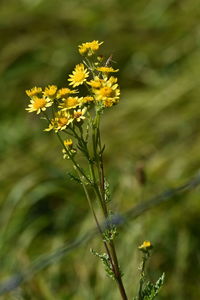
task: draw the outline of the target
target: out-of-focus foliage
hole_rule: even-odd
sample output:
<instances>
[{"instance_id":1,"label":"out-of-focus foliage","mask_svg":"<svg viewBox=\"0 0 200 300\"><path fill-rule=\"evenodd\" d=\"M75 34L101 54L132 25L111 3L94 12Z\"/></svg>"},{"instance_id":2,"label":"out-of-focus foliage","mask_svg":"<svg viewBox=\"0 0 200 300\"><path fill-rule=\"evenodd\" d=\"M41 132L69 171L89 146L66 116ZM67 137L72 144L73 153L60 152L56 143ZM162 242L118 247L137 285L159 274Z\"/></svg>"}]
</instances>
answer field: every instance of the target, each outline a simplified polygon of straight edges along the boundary
<instances>
[{"instance_id":1,"label":"out-of-focus foliage","mask_svg":"<svg viewBox=\"0 0 200 300\"><path fill-rule=\"evenodd\" d=\"M56 84L63 87L67 80L67 76L79 59L79 54L73 50L78 44L95 39L106 42L102 48L107 57L113 53L114 67L120 68L120 83L122 90L122 99L119 105L104 115L102 132L106 147L105 152L106 170L113 193L113 210L122 211L170 186L176 186L199 171L200 157L200 135L199 131L200 115L199 105L200 85L200 6L198 0L146 0L134 1L122 0L91 1L73 0L0 0L0 91L1 95L0 124L0 157L1 161L0 184L0 279L2 280L26 267L37 256L52 251L65 242L73 239L93 225L83 193L66 175L70 167L62 158L61 150L54 136L42 131L44 124L25 112L27 101L24 90L36 85ZM175 200L146 214L136 221L125 226L118 239L118 250L128 294L133 297L137 288L139 258L137 247L143 239L150 239L155 246L149 269L151 279L157 278L162 272L166 272L166 282L159 299L173 299L180 300L200 298L200 259L199 255L200 241L199 237L200 213L199 190ZM106 278L102 267L89 252L90 247L99 248L98 238L89 245L76 250L70 255L46 269L15 291L2 297L3 300L19 299L44 300L61 299L117 299L118 295L110 279ZM145 170L147 177L146 185L139 184L136 176L141 169Z\"/></svg>"}]
</instances>

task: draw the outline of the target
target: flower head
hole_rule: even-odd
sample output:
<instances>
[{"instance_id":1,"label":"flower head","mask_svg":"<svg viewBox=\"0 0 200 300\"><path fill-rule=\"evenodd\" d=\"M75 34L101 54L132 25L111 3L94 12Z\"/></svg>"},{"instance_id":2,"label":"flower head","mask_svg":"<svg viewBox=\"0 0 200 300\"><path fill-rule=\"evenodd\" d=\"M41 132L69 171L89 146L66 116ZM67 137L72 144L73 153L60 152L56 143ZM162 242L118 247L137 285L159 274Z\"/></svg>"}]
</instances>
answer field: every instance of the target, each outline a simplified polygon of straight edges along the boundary
<instances>
[{"instance_id":1,"label":"flower head","mask_svg":"<svg viewBox=\"0 0 200 300\"><path fill-rule=\"evenodd\" d=\"M137 248L143 252L147 252L152 249L153 246L152 245L150 241L145 241Z\"/></svg>"},{"instance_id":2,"label":"flower head","mask_svg":"<svg viewBox=\"0 0 200 300\"><path fill-rule=\"evenodd\" d=\"M117 78L113 77L108 78L110 79L104 78L106 79L101 80L101 86L98 88L93 88L93 92L96 100L98 101L102 101L105 107L110 107L114 104L115 104L119 101L120 91L119 87L117 83Z\"/></svg>"},{"instance_id":3,"label":"flower head","mask_svg":"<svg viewBox=\"0 0 200 300\"><path fill-rule=\"evenodd\" d=\"M102 79L101 79L97 76L96 75L94 79L87 82L87 84L91 86L93 88L100 88L102 84Z\"/></svg>"},{"instance_id":4,"label":"flower head","mask_svg":"<svg viewBox=\"0 0 200 300\"><path fill-rule=\"evenodd\" d=\"M64 140L64 143L65 147L70 147L74 144L73 143L72 139L66 139L68 140Z\"/></svg>"},{"instance_id":5,"label":"flower head","mask_svg":"<svg viewBox=\"0 0 200 300\"><path fill-rule=\"evenodd\" d=\"M45 97L54 98L56 94L57 90L57 86L53 85L48 85L50 86L46 87L43 93L43 94Z\"/></svg>"},{"instance_id":6,"label":"flower head","mask_svg":"<svg viewBox=\"0 0 200 300\"><path fill-rule=\"evenodd\" d=\"M59 106L60 109L61 107L61 110L68 110L74 108L75 108L80 105L80 102L81 98L75 97L69 97L65 99L63 99L63 101Z\"/></svg>"},{"instance_id":7,"label":"flower head","mask_svg":"<svg viewBox=\"0 0 200 300\"><path fill-rule=\"evenodd\" d=\"M79 92L76 90L72 90L68 88L62 88L58 90L56 97L58 99L63 98L61 99L66 98L71 94L75 94Z\"/></svg>"},{"instance_id":8,"label":"flower head","mask_svg":"<svg viewBox=\"0 0 200 300\"><path fill-rule=\"evenodd\" d=\"M64 140L64 144L65 148L62 150L63 154L63 158L65 159L67 159L65 158L70 159L70 156L74 156L76 153L76 149L73 148L73 143L72 139L66 139L68 140Z\"/></svg>"},{"instance_id":9,"label":"flower head","mask_svg":"<svg viewBox=\"0 0 200 300\"><path fill-rule=\"evenodd\" d=\"M118 69L116 70L111 67L101 66L103 67L97 67L96 70L101 72L104 73L108 73L117 72L120 70Z\"/></svg>"},{"instance_id":10,"label":"flower head","mask_svg":"<svg viewBox=\"0 0 200 300\"><path fill-rule=\"evenodd\" d=\"M74 87L81 85L84 83L89 75L89 73L82 63L77 65L76 65L75 69L69 77L71 77L67 80L70 81L69 85L72 85Z\"/></svg>"},{"instance_id":11,"label":"flower head","mask_svg":"<svg viewBox=\"0 0 200 300\"><path fill-rule=\"evenodd\" d=\"M44 111L49 107L52 105L52 101L50 99L42 97L43 98L40 98L36 96L34 96L30 101L30 103L26 109L29 112L36 112L38 114L42 111Z\"/></svg>"},{"instance_id":12,"label":"flower head","mask_svg":"<svg viewBox=\"0 0 200 300\"><path fill-rule=\"evenodd\" d=\"M26 90L26 94L30 97L36 96L37 95L41 93L42 92L42 88L40 87L33 87L32 89L28 90Z\"/></svg>"},{"instance_id":13,"label":"flower head","mask_svg":"<svg viewBox=\"0 0 200 300\"><path fill-rule=\"evenodd\" d=\"M68 112L58 112L57 115L57 119L56 117L57 124L56 131L61 130L67 129L66 128L73 120L71 116Z\"/></svg>"},{"instance_id":14,"label":"flower head","mask_svg":"<svg viewBox=\"0 0 200 300\"><path fill-rule=\"evenodd\" d=\"M67 127L73 120L69 112L63 111L58 111L56 114L55 118L51 120L51 124L50 122L48 129L47 127L45 130L46 131L56 130L54 131L57 132L60 130L65 130Z\"/></svg>"},{"instance_id":15,"label":"flower head","mask_svg":"<svg viewBox=\"0 0 200 300\"><path fill-rule=\"evenodd\" d=\"M74 121L75 119L78 123L79 122L85 119L86 117L84 115L87 109L86 110L86 106L85 108L76 110L75 109L73 115Z\"/></svg>"},{"instance_id":16,"label":"flower head","mask_svg":"<svg viewBox=\"0 0 200 300\"><path fill-rule=\"evenodd\" d=\"M104 43L102 42L100 42L96 40L93 40L95 41L83 43L77 47L79 47L79 53L82 55L86 55L90 56L94 54L99 48L100 45Z\"/></svg>"}]
</instances>

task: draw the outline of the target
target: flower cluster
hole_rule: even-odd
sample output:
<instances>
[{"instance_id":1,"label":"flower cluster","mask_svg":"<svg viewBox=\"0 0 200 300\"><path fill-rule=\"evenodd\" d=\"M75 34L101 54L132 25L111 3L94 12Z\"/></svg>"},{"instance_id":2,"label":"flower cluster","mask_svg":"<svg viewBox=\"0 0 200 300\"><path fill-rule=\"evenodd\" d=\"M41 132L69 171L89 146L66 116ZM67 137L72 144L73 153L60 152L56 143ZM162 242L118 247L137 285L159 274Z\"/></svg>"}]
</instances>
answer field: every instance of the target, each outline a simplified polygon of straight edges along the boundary
<instances>
[{"instance_id":1,"label":"flower cluster","mask_svg":"<svg viewBox=\"0 0 200 300\"><path fill-rule=\"evenodd\" d=\"M95 41L80 44L78 50L84 59L77 65L67 79L68 84L60 89L54 85L50 85L44 88L36 87L26 91L27 96L31 99L26 111L40 114L48 124L44 130L54 132L62 146L62 150L63 158L69 160L73 167L73 172L68 172L69 177L79 183L83 188L87 200L103 242L106 252L101 254L95 251L92 252L103 262L107 275L116 280L123 299L127 299L125 289L121 278L122 274L119 266L114 243L114 239L117 234L117 229L115 225L102 229L98 217L99 213L96 214L96 201L93 201L94 194L102 212L105 224L113 217L109 206L110 198L110 191L108 182L105 176L103 153L106 146L102 143L100 126L101 116L106 109L116 105L119 101L120 95L120 91L117 79L114 75L119 71L111 66L112 56L105 58L97 53L103 42Z\"/></svg>"},{"instance_id":2,"label":"flower cluster","mask_svg":"<svg viewBox=\"0 0 200 300\"><path fill-rule=\"evenodd\" d=\"M80 127L83 123L85 119L91 119L97 112L101 112L106 108L110 107L119 102L120 92L116 77L109 75L119 71L112 68L109 64L109 60L105 61L101 56L97 56L97 52L102 44L104 42L95 41L87 42L79 46L79 52L84 58L82 63L76 65L73 71L68 77L69 86L64 87L59 89L56 85L49 85L43 89L40 87L34 87L31 89L26 91L26 93L30 99L30 103L26 109L29 112L34 112L37 114L42 114L44 118L48 121L48 126L44 131L49 131L53 130L57 133L76 126ZM77 89L81 87L80 91Z\"/></svg>"},{"instance_id":3,"label":"flower cluster","mask_svg":"<svg viewBox=\"0 0 200 300\"><path fill-rule=\"evenodd\" d=\"M99 43L98 41L94 40L95 41L83 43L82 45L79 45L79 53L82 55L92 56L99 48L100 45L104 43L102 42Z\"/></svg>"}]
</instances>

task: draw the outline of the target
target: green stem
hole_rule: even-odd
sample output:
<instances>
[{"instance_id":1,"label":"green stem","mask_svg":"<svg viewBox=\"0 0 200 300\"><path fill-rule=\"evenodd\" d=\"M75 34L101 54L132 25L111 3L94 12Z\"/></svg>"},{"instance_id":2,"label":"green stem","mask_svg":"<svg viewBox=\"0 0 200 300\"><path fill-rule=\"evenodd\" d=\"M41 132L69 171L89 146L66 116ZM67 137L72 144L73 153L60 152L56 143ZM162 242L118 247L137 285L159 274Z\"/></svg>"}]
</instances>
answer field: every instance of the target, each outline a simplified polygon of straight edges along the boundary
<instances>
[{"instance_id":1,"label":"green stem","mask_svg":"<svg viewBox=\"0 0 200 300\"><path fill-rule=\"evenodd\" d=\"M95 212L88 192L85 184L83 180L82 179L81 174L85 179L89 180L85 174L76 162L73 157L70 153L65 146L63 141L58 132L57 135L61 143L65 149L67 153L72 161L82 183L85 194L88 201L89 206L91 210L96 223L98 229L100 234L101 234L103 240L103 234ZM109 248L106 242L104 241L103 241L104 245L105 248L109 258L114 274L116 274L115 268L115 264L113 263L112 256L111 256ZM93 168L92 169L93 181L94 181L96 185L96 179L95 174ZM89 182L91 183L90 180ZM122 298L125 299L127 298Z\"/></svg>"},{"instance_id":2,"label":"green stem","mask_svg":"<svg viewBox=\"0 0 200 300\"><path fill-rule=\"evenodd\" d=\"M86 186L83 180L82 179L80 174L78 170L76 169L78 175L80 179L86 196L89 206L94 218L96 224L99 232L102 238L103 239L103 232L100 225L96 214L91 200ZM111 254L110 253L109 247L108 246L106 241L105 243L104 239L103 242L104 246L109 258L110 264L111 262L112 270L114 270L114 265Z\"/></svg>"},{"instance_id":3,"label":"green stem","mask_svg":"<svg viewBox=\"0 0 200 300\"><path fill-rule=\"evenodd\" d=\"M97 117L95 121L96 121L93 128L93 133L92 137L93 145L93 150L94 160L96 163L99 179L99 184L100 188L98 188L98 183L97 183L93 164L92 167L92 171L93 181L95 184L95 191L99 199L105 219L109 218L108 217L108 211L105 200L105 180L103 164L103 159L102 154L103 153L99 154L97 148L99 146L101 152L101 141L100 136L99 125L100 117L98 113L97 112ZM109 242L109 246L113 263L113 271L115 275L116 282L117 282L120 293L123 300L128 300L123 283L120 270L117 256L115 248L114 241L112 240L110 241Z\"/></svg>"},{"instance_id":4,"label":"green stem","mask_svg":"<svg viewBox=\"0 0 200 300\"><path fill-rule=\"evenodd\" d=\"M76 139L78 142L78 147L85 156L88 161L90 158L88 149L87 145L87 141L85 141L83 135L82 130L83 129L79 128L80 132L80 137L78 134L75 129L76 128L69 128L73 133L73 135Z\"/></svg>"},{"instance_id":5,"label":"green stem","mask_svg":"<svg viewBox=\"0 0 200 300\"><path fill-rule=\"evenodd\" d=\"M148 257L147 258L147 254L144 254L142 264L141 270L140 281L138 295L138 300L143 300L142 293L144 281L144 275L146 262Z\"/></svg>"}]
</instances>

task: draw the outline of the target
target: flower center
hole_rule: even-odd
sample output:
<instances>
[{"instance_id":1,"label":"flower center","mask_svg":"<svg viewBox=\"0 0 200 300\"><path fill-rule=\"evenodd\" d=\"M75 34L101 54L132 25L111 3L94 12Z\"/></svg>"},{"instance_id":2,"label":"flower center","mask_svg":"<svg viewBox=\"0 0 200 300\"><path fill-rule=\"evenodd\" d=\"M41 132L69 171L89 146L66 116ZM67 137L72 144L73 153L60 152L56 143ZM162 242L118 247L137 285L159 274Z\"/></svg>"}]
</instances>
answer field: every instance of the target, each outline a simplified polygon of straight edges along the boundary
<instances>
[{"instance_id":1,"label":"flower center","mask_svg":"<svg viewBox=\"0 0 200 300\"><path fill-rule=\"evenodd\" d=\"M74 114L74 118L80 118L78 117L82 116L82 112L75 112Z\"/></svg>"},{"instance_id":2,"label":"flower center","mask_svg":"<svg viewBox=\"0 0 200 300\"><path fill-rule=\"evenodd\" d=\"M61 127L67 124L69 120L67 120L69 119L65 117L61 117L60 119L59 117L58 123L60 127L61 125Z\"/></svg>"},{"instance_id":3,"label":"flower center","mask_svg":"<svg viewBox=\"0 0 200 300\"><path fill-rule=\"evenodd\" d=\"M72 107L76 105L78 105L78 100L76 98L70 97L69 97L66 102L66 106L68 107Z\"/></svg>"},{"instance_id":4,"label":"flower center","mask_svg":"<svg viewBox=\"0 0 200 300\"><path fill-rule=\"evenodd\" d=\"M48 92L49 96L54 96L56 92L56 89L51 88L51 90L50 88Z\"/></svg>"},{"instance_id":5,"label":"flower center","mask_svg":"<svg viewBox=\"0 0 200 300\"><path fill-rule=\"evenodd\" d=\"M74 81L78 82L82 82L85 78L85 74L82 72L78 72L75 74Z\"/></svg>"},{"instance_id":6,"label":"flower center","mask_svg":"<svg viewBox=\"0 0 200 300\"><path fill-rule=\"evenodd\" d=\"M114 96L114 90L113 92L112 88L108 87L103 87L102 89L101 87L100 94L104 97L110 97Z\"/></svg>"},{"instance_id":7,"label":"flower center","mask_svg":"<svg viewBox=\"0 0 200 300\"><path fill-rule=\"evenodd\" d=\"M39 109L45 107L46 103L46 100L42 98L35 98L34 100L34 104L33 105L34 109L38 110Z\"/></svg>"}]
</instances>

